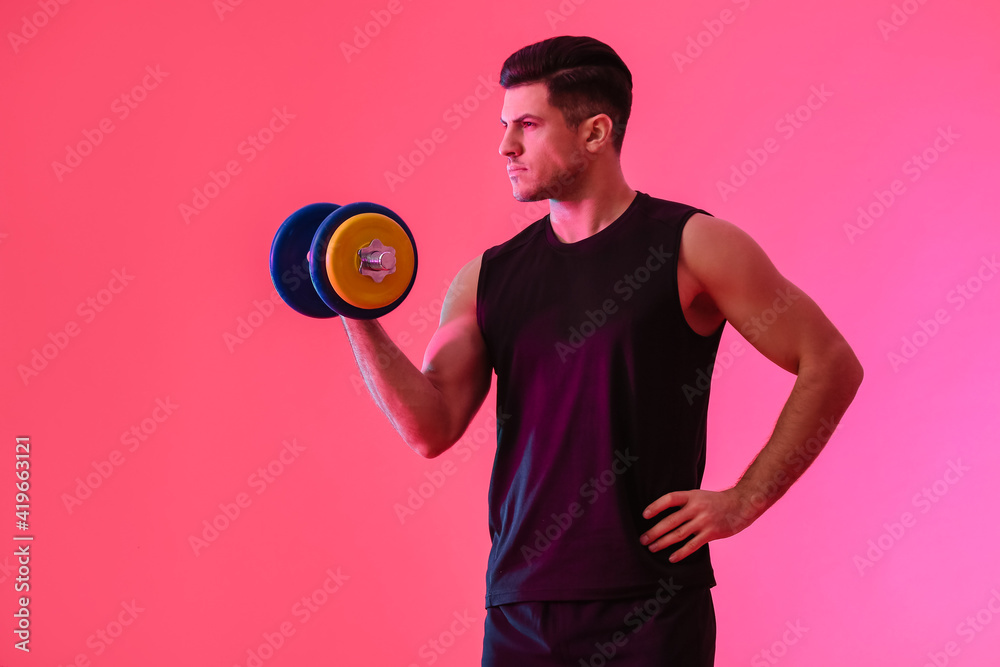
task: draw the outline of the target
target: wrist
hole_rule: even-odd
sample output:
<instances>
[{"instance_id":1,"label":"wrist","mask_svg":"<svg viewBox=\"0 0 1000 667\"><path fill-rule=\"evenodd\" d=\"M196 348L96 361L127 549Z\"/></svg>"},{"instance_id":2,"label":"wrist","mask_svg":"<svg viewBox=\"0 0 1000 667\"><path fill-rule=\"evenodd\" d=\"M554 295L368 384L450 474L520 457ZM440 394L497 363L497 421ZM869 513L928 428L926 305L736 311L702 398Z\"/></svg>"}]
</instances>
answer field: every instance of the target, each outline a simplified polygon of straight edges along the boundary
<instances>
[{"instance_id":1,"label":"wrist","mask_svg":"<svg viewBox=\"0 0 1000 667\"><path fill-rule=\"evenodd\" d=\"M746 527L756 521L772 503L766 495L753 485L742 480L728 490L733 498L735 519L737 523L742 523L742 527Z\"/></svg>"}]
</instances>

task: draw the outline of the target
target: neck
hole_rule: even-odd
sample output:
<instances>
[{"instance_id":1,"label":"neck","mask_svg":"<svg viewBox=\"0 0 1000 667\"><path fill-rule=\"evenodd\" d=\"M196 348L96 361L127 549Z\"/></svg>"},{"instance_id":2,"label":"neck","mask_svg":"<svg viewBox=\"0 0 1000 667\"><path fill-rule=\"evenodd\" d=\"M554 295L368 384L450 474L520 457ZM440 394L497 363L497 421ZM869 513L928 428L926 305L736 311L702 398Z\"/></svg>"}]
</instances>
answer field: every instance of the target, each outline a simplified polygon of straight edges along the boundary
<instances>
[{"instance_id":1,"label":"neck","mask_svg":"<svg viewBox=\"0 0 1000 667\"><path fill-rule=\"evenodd\" d=\"M614 167L606 169L590 169L573 193L562 199L550 199L550 222L555 235L564 243L574 243L589 237L601 231L620 217L634 200L636 193L626 182L616 159Z\"/></svg>"}]
</instances>

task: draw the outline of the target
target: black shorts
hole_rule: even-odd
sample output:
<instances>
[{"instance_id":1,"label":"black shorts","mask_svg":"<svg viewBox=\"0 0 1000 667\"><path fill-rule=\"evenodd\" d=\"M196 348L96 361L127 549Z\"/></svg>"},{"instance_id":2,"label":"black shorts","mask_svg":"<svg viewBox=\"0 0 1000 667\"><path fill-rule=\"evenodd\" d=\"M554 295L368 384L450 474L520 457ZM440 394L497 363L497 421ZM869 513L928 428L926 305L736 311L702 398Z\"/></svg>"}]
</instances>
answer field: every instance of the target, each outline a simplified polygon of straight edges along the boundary
<instances>
[{"instance_id":1,"label":"black shorts","mask_svg":"<svg viewBox=\"0 0 1000 667\"><path fill-rule=\"evenodd\" d=\"M716 619L710 588L684 589L671 596L603 600L526 602L487 607L482 667L547 667L560 666L583 667L711 667L714 663L716 636Z\"/></svg>"}]
</instances>

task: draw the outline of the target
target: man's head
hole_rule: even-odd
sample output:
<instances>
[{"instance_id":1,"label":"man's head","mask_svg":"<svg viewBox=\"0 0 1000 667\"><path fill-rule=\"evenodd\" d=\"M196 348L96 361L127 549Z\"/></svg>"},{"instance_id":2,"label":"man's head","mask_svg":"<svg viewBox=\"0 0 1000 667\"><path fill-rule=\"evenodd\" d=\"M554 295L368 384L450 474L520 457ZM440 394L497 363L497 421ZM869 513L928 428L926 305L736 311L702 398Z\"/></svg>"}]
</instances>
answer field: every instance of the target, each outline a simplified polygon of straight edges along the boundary
<instances>
[{"instance_id":1,"label":"man's head","mask_svg":"<svg viewBox=\"0 0 1000 667\"><path fill-rule=\"evenodd\" d=\"M602 113L609 116L613 124L613 146L620 153L632 102L632 78L629 69L613 49L600 41L589 37L560 36L548 39L522 48L510 56L503 65L500 76L500 84L506 89L530 83L543 83L547 86L550 104L561 111L568 127L575 130L583 120Z\"/></svg>"},{"instance_id":2,"label":"man's head","mask_svg":"<svg viewBox=\"0 0 1000 667\"><path fill-rule=\"evenodd\" d=\"M517 199L527 201L543 198L559 198L554 190L566 191L590 163L598 159L618 160L631 107L632 95L632 78L627 66L610 47L593 38L564 36L549 39L522 48L507 59L501 69L500 83L506 90L501 120L506 128L499 152L508 158L509 167L526 166L528 171L511 173Z\"/></svg>"}]
</instances>

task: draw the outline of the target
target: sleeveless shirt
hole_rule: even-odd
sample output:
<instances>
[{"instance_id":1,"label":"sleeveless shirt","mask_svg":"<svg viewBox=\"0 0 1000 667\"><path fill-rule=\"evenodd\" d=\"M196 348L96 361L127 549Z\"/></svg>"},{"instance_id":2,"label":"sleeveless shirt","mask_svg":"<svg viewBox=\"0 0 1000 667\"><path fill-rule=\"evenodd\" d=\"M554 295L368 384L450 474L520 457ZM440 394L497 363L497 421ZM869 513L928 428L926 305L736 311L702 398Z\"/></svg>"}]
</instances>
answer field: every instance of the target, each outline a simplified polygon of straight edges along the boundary
<instances>
[{"instance_id":1,"label":"sleeveless shirt","mask_svg":"<svg viewBox=\"0 0 1000 667\"><path fill-rule=\"evenodd\" d=\"M703 377L711 375L724 324L708 336L697 335L686 322L678 294L677 270L682 228L693 213L706 211L639 192L625 212L607 227L579 242L563 243L554 235L548 215L483 254L477 291L477 318L497 380L497 446L488 495L491 547L487 570L486 606L533 600L607 599L651 594L663 585L712 586L716 585L707 544L675 565L667 559L681 544L654 553L639 543L639 536L676 508L644 520L643 507L670 491L699 489L704 471L708 393Z\"/></svg>"}]
</instances>

